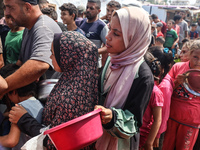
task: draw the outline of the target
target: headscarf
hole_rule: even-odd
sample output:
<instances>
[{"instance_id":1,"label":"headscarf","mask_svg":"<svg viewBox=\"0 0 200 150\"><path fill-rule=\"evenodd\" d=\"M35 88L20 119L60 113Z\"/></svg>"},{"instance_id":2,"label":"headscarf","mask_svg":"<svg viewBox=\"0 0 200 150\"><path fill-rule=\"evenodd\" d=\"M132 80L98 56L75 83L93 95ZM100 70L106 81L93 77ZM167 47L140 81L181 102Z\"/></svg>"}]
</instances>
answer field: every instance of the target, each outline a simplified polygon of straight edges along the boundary
<instances>
[{"instance_id":1,"label":"headscarf","mask_svg":"<svg viewBox=\"0 0 200 150\"><path fill-rule=\"evenodd\" d=\"M116 11L118 16L122 31L122 33L126 50L119 54L110 54L111 60L110 67L107 69L105 82L104 91L110 88L105 101L105 107L111 108L112 107L119 108L123 108L134 80L136 74L140 66L144 59L143 57L147 50L149 45L151 36L150 27L151 27L149 18L146 12L142 8L134 7L126 7ZM116 149L117 145L117 138L113 137L105 131L104 132L103 136L97 141L96 148L101 150L108 149Z\"/></svg>"},{"instance_id":2,"label":"headscarf","mask_svg":"<svg viewBox=\"0 0 200 150\"><path fill-rule=\"evenodd\" d=\"M60 67L63 73L58 82L54 87L49 96L46 103L43 113L43 123L46 125L50 125L53 127L70 120L85 114L94 110L94 106L98 103L97 85L98 81L97 69L98 55L98 50L96 46L89 40L79 33L74 31L68 31L70 32L65 32L61 34L60 41L60 48L58 49L54 47L54 51L59 51L60 57ZM48 149L52 149L53 147L50 141L48 141Z\"/></svg>"}]
</instances>

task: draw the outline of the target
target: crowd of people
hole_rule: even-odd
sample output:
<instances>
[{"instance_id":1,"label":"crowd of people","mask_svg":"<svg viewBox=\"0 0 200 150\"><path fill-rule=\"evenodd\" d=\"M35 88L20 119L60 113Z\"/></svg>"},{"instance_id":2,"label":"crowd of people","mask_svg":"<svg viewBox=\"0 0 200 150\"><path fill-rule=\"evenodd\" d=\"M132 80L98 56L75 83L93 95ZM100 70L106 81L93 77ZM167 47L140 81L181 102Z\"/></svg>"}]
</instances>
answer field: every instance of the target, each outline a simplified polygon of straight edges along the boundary
<instances>
[{"instance_id":1,"label":"crowd of people","mask_svg":"<svg viewBox=\"0 0 200 150\"><path fill-rule=\"evenodd\" d=\"M186 150L199 149L198 137L200 122L200 97L189 92L184 86L187 71L193 69L200 69L200 44L198 28L200 24L200 19L189 26L185 20L185 12L181 11L174 15L174 18L168 18L166 23L158 18L156 14L151 15L139 6L129 6L123 7L119 2L111 0L107 5L107 14L99 19L99 14L101 10L101 0L88 0L87 6L76 6L71 3L65 3L60 6L62 22L58 22L57 12L49 6L47 0L3 0L4 16L1 20L0 67L0 91L1 105L6 105L6 109L0 112L0 144L3 149L14 149L18 150L31 138L40 134L42 129L47 126L51 128L97 109L101 109L100 115L103 131L103 135L96 141L82 149L113 150L162 150ZM51 78L59 79L44 103L38 98L38 88L40 81ZM50 150L57 149L52 141L47 137L43 141L44 148Z\"/></svg>"}]
</instances>

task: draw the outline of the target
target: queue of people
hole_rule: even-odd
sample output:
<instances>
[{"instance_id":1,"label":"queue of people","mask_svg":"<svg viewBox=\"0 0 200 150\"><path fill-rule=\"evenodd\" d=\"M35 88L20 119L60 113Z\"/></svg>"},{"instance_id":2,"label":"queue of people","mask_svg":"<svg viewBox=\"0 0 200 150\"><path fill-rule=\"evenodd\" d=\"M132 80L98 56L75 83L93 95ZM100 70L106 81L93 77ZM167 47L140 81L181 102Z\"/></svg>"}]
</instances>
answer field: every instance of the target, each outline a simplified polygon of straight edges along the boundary
<instances>
[{"instance_id":1,"label":"queue of people","mask_svg":"<svg viewBox=\"0 0 200 150\"><path fill-rule=\"evenodd\" d=\"M122 7L117 1L110 1L107 5L107 14L99 19L98 15L101 10L101 0L88 0L85 10L82 6L77 7L71 3L65 3L60 6L62 23L58 23L55 10L48 8L47 1L27 0L3 0L3 7L7 25L11 28L2 51L6 51L5 58L12 59L0 69L0 99L7 104L7 109L3 115L9 119L9 125L0 129L7 132L0 132L0 145L6 148L19 149L32 137L39 135L42 129L47 126L51 128L100 108L100 112L103 135L96 141L82 149L113 150L151 150L155 149L174 150L192 150L198 137L200 121L199 117L200 97L189 92L183 85L186 77L185 72L191 69L200 69L200 43L196 30L197 26L192 24L189 34L184 19L185 11L181 12L166 23L158 18L156 14L150 15L143 9L138 6ZM46 78L51 78L56 72L59 79L43 105L37 97L37 83ZM51 150L56 149L52 141L47 136L42 143L45 149ZM13 49L6 48L13 46L11 39L15 39L14 44L20 46ZM16 61L16 50L20 54ZM23 36L18 36L17 32L22 32ZM10 38L12 33L15 38ZM179 55L178 45L181 50Z\"/></svg>"}]
</instances>

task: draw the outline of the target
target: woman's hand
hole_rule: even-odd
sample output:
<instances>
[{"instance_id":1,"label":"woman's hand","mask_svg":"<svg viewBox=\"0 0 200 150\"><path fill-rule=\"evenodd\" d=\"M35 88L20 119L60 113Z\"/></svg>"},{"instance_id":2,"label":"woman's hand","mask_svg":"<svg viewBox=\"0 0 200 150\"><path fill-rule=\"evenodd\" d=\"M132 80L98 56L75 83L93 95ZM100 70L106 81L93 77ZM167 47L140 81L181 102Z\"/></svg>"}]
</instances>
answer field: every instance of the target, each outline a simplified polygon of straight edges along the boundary
<instances>
[{"instance_id":1,"label":"woman's hand","mask_svg":"<svg viewBox=\"0 0 200 150\"><path fill-rule=\"evenodd\" d=\"M96 105L94 109L94 110L99 109L103 110L100 112L101 120L102 124L106 124L110 122L111 121L113 116L112 115L112 110L104 107L100 105Z\"/></svg>"},{"instance_id":2,"label":"woman's hand","mask_svg":"<svg viewBox=\"0 0 200 150\"><path fill-rule=\"evenodd\" d=\"M12 123L18 124L17 123L22 116L26 113L27 113L26 109L20 105L16 104L14 105L16 106L12 107L12 109L10 110L9 117L9 121Z\"/></svg>"}]
</instances>

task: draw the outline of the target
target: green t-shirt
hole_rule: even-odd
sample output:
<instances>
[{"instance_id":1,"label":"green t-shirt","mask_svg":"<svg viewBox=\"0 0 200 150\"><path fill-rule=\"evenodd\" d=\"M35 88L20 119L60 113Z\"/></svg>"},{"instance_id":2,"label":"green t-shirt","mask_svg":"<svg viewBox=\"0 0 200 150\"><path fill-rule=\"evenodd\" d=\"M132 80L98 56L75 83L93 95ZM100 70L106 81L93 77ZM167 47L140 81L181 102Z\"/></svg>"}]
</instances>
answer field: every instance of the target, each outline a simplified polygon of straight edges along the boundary
<instances>
[{"instance_id":1,"label":"green t-shirt","mask_svg":"<svg viewBox=\"0 0 200 150\"><path fill-rule=\"evenodd\" d=\"M164 45L165 49L167 46L167 48L171 48L174 42L178 37L178 36L175 30L173 29L169 30L167 30L165 41Z\"/></svg>"},{"instance_id":2,"label":"green t-shirt","mask_svg":"<svg viewBox=\"0 0 200 150\"><path fill-rule=\"evenodd\" d=\"M12 64L16 63L19 58L20 49L21 49L22 38L24 30L20 30L22 31L14 32L9 31L6 37L5 42L6 59L6 65L8 64Z\"/></svg>"}]
</instances>

